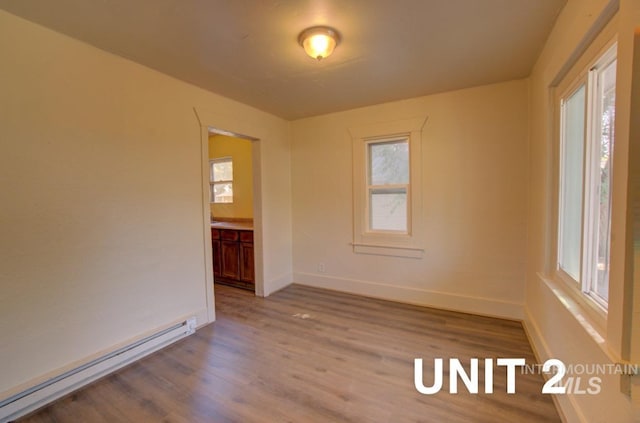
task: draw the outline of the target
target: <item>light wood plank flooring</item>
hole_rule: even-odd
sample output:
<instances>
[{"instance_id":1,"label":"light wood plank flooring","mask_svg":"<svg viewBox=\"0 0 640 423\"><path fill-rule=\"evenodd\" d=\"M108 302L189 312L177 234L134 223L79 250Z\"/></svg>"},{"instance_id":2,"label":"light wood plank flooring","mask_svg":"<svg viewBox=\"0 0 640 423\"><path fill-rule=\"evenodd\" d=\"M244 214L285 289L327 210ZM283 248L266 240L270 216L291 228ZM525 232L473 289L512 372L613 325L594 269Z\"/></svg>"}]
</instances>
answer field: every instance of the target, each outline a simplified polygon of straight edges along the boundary
<instances>
[{"instance_id":1,"label":"light wood plank flooring","mask_svg":"<svg viewBox=\"0 0 640 423\"><path fill-rule=\"evenodd\" d=\"M491 422L560 422L551 397L540 394L543 383L541 375L516 374L516 394L507 396L505 368L496 369L494 378L495 394L470 395L459 382L460 394L448 394L447 364L445 370L443 391L434 395L422 395L413 387L413 358L423 358L425 363L425 385L431 385L433 378L433 357L457 358L466 364L471 357L522 357L532 364L535 360L520 323L376 300L296 285L291 286L265 299L254 297L251 292L215 285L217 321L185 339L83 389L25 418L24 422L314 422ZM484 385L482 365L480 371L480 393Z\"/></svg>"}]
</instances>

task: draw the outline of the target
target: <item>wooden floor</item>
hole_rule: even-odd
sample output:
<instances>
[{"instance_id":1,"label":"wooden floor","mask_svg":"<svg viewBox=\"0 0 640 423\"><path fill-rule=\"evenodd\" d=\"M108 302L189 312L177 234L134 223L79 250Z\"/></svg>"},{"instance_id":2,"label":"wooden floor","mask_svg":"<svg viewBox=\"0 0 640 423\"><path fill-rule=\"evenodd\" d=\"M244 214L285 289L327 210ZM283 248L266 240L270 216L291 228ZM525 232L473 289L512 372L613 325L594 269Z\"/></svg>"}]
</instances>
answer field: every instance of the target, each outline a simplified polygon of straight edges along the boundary
<instances>
[{"instance_id":1,"label":"wooden floor","mask_svg":"<svg viewBox=\"0 0 640 423\"><path fill-rule=\"evenodd\" d=\"M466 364L471 357L526 358L527 363L534 363L534 358L520 323L399 304L293 285L265 299L254 297L251 292L215 285L217 322L199 330L193 335L81 390L26 418L25 422L330 422L491 422L560 422L551 397L540 394L543 382L542 376L516 373L516 394L507 396L505 368L496 369L494 379L495 393L472 395L459 383L460 394L448 394L447 364L445 370L443 391L434 395L422 395L414 387L414 358L424 358L426 386L433 382L433 357L458 358ZM480 393L484 387L482 366L480 372Z\"/></svg>"}]
</instances>

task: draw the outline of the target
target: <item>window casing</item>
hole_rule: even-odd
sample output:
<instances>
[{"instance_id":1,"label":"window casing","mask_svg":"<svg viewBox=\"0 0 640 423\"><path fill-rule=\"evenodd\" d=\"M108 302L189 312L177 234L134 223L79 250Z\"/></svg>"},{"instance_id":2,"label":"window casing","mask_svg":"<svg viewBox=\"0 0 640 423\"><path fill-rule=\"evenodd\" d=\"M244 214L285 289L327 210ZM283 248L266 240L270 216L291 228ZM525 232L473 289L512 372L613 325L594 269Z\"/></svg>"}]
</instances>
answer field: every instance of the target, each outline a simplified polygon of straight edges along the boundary
<instances>
[{"instance_id":1,"label":"window casing","mask_svg":"<svg viewBox=\"0 0 640 423\"><path fill-rule=\"evenodd\" d=\"M614 43L581 73L559 96L560 126L558 197L557 265L556 270L559 277L575 287L602 310L606 311L608 300L610 248L612 162L614 142L616 48Z\"/></svg>"},{"instance_id":2,"label":"window casing","mask_svg":"<svg viewBox=\"0 0 640 423\"><path fill-rule=\"evenodd\" d=\"M224 157L210 160L210 203L233 203L233 162L231 157Z\"/></svg>"},{"instance_id":3,"label":"window casing","mask_svg":"<svg viewBox=\"0 0 640 423\"><path fill-rule=\"evenodd\" d=\"M350 129L353 143L353 165L354 224L353 245L355 253L384 255L414 258L421 258L423 252L421 222L422 197L420 184L421 180L421 137L426 118L416 118L385 123L381 123Z\"/></svg>"}]
</instances>

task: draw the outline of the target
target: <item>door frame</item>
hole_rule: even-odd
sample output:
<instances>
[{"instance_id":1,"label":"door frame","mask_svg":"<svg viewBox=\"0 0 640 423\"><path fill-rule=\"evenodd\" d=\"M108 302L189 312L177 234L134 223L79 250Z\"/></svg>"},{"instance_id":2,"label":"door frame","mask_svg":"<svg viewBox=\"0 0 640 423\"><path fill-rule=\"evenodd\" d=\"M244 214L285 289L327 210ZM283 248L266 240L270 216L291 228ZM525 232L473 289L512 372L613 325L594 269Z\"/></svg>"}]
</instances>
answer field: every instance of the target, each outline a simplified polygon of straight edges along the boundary
<instances>
[{"instance_id":1,"label":"door frame","mask_svg":"<svg viewBox=\"0 0 640 423\"><path fill-rule=\"evenodd\" d=\"M200 127L201 180L202 196L202 214L205 280L205 293L208 324L215 321L215 300L210 217L209 158L209 134L213 133L246 139L252 142L253 199L254 254L255 286L255 296L264 296L264 279L262 223L261 143L259 138L247 135L240 131L232 124L224 125L225 118L213 116L194 107L194 111Z\"/></svg>"}]
</instances>

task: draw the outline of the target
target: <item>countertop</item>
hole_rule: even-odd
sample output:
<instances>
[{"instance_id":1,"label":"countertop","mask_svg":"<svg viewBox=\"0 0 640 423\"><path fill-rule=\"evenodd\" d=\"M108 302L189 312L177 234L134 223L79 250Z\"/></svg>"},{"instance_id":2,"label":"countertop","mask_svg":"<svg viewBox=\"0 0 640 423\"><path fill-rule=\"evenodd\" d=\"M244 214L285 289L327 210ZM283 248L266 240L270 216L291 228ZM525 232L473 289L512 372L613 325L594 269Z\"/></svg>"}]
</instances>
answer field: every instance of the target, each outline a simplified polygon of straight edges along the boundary
<instances>
[{"instance_id":1,"label":"countertop","mask_svg":"<svg viewBox=\"0 0 640 423\"><path fill-rule=\"evenodd\" d=\"M248 230L253 231L253 223L245 221L212 221L211 224L211 228L221 229L240 230Z\"/></svg>"}]
</instances>

